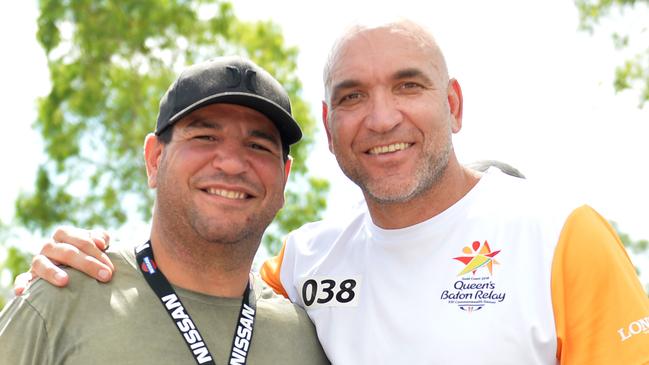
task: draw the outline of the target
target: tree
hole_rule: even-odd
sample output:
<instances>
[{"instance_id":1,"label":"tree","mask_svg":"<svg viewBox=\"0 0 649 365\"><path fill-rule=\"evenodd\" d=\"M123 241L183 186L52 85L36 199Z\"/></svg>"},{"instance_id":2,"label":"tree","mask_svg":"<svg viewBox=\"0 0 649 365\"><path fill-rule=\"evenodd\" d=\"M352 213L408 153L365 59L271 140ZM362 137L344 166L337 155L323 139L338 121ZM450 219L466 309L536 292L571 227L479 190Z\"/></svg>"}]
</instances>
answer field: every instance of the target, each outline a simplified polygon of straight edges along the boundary
<instances>
[{"instance_id":1,"label":"tree","mask_svg":"<svg viewBox=\"0 0 649 365\"><path fill-rule=\"evenodd\" d=\"M626 32L634 32L625 28L625 22L619 21L634 10L645 10L645 14L649 14L649 0L574 0L579 12L581 29L592 33L597 26L602 26L602 22L606 19L616 19L608 25L613 29L612 36L613 43L618 50L634 53L615 68L614 89L618 92L629 89L635 89L639 91L639 107L643 108L649 100L649 42L646 41L649 37L649 19L643 22L641 30L635 29L640 33L632 35ZM615 222L611 222L624 245L635 255L649 255L649 240L632 240L628 234L621 232ZM637 40L636 44L632 44L631 39ZM617 30L624 29L624 33ZM639 45L637 42L646 42ZM649 293L649 284L646 289Z\"/></svg>"},{"instance_id":2,"label":"tree","mask_svg":"<svg viewBox=\"0 0 649 365\"><path fill-rule=\"evenodd\" d=\"M640 93L640 107L642 108L649 99L649 43L642 45L637 45L642 49L636 54L625 60L615 69L614 89L618 92L628 89L637 89ZM580 25L582 30L593 32L595 26L599 25L602 20L614 14L624 14L624 12L643 7L646 11L649 6L649 0L574 0L580 15ZM615 46L620 50L629 49L632 36L614 31L612 36ZM648 29L649 19L644 22L643 29L639 30L641 34L635 35L635 40L645 40L649 39ZM615 26L621 27L624 22L618 22Z\"/></svg>"},{"instance_id":3,"label":"tree","mask_svg":"<svg viewBox=\"0 0 649 365\"><path fill-rule=\"evenodd\" d=\"M0 262L0 279L8 279L4 274L8 274L9 283L1 282L3 286L11 285L17 274L27 271L29 267L29 256L14 246L7 246L4 254L4 261ZM14 234L9 226L5 224L0 220L0 245L8 243ZM5 302L5 298L9 296L10 289L5 287L6 288L0 288L0 311L4 306Z\"/></svg>"},{"instance_id":4,"label":"tree","mask_svg":"<svg viewBox=\"0 0 649 365\"><path fill-rule=\"evenodd\" d=\"M54 225L64 223L87 227L117 227L132 219L150 219L153 194L147 187L141 151L144 136L154 128L160 98L183 66L216 56L230 54L246 55L275 76L290 93L295 118L300 122L305 138L290 150L295 162L287 193L287 203L264 241L272 254L280 247L278 236L307 222L318 219L325 206L329 182L308 175L304 164L308 149L312 146L315 123L306 102L300 97L302 85L295 75L297 48L285 46L280 27L270 21L244 22L236 18L231 4L225 1L139 0L103 1L91 0L41 0L37 39L46 52L52 85L50 93L38 101L38 117L34 125L43 137L48 161L39 166L33 193L22 193L16 201L16 219L28 229L45 232Z\"/></svg>"},{"instance_id":5,"label":"tree","mask_svg":"<svg viewBox=\"0 0 649 365\"><path fill-rule=\"evenodd\" d=\"M617 233L620 239L624 246L634 254L640 255L646 252L649 248L649 240L632 240L629 234L623 232L619 229L619 225L613 221L609 221ZM638 273L642 272L637 268Z\"/></svg>"},{"instance_id":6,"label":"tree","mask_svg":"<svg viewBox=\"0 0 649 365\"><path fill-rule=\"evenodd\" d=\"M649 259L649 240L632 240L629 234L623 232L619 229L619 225L613 221L609 221L617 233L620 239L624 246L634 254L639 257L644 254ZM645 283L645 289L649 296L649 283ZM642 273L641 269L636 266L636 271L639 275Z\"/></svg>"}]
</instances>

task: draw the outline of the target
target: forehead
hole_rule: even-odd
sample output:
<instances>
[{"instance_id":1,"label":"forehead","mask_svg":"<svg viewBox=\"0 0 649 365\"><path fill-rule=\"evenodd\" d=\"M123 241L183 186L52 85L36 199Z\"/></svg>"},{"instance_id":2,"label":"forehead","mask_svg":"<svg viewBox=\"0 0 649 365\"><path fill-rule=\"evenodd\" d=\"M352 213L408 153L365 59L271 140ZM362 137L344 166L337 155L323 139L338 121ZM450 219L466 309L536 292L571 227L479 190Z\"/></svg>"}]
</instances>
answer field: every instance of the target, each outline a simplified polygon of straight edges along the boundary
<instances>
[{"instance_id":1,"label":"forehead","mask_svg":"<svg viewBox=\"0 0 649 365\"><path fill-rule=\"evenodd\" d=\"M399 29L376 28L361 31L348 37L339 45L332 58L328 84L329 88L343 80L370 77L386 78L396 74L399 70L410 69L417 69L425 73L432 79L443 78L445 73L444 61L437 47L432 39Z\"/></svg>"},{"instance_id":2,"label":"forehead","mask_svg":"<svg viewBox=\"0 0 649 365\"><path fill-rule=\"evenodd\" d=\"M260 130L279 138L279 132L274 124L267 116L256 110L247 107L234 104L218 103L211 104L193 111L178 122L177 125L178 129L190 128L211 127L217 125L222 128L227 127L242 129L249 129Z\"/></svg>"}]
</instances>

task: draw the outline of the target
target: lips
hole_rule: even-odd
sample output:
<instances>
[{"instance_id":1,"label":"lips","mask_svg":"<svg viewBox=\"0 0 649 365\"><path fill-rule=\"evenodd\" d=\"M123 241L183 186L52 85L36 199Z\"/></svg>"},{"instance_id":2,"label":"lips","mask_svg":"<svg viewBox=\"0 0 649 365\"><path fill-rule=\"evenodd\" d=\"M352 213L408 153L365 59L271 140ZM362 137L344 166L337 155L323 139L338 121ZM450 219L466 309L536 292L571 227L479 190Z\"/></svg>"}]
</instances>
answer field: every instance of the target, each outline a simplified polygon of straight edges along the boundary
<instances>
[{"instance_id":1,"label":"lips","mask_svg":"<svg viewBox=\"0 0 649 365\"><path fill-rule=\"evenodd\" d=\"M373 155L378 155L400 151L404 150L412 146L412 143L402 142L394 143L386 145L371 147L366 153Z\"/></svg>"}]
</instances>

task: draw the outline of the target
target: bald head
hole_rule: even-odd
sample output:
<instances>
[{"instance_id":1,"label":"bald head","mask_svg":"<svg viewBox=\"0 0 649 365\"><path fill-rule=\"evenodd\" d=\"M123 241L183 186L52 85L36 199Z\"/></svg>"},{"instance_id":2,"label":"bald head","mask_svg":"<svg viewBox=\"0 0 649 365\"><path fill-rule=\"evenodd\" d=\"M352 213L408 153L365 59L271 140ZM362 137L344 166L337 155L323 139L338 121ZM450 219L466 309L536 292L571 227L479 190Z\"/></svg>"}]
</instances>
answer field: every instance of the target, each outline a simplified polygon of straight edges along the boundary
<instances>
[{"instance_id":1,"label":"bald head","mask_svg":"<svg viewBox=\"0 0 649 365\"><path fill-rule=\"evenodd\" d=\"M441 50L431 33L424 27L412 21L405 19L401 19L377 24L365 24L357 23L346 29L343 33L334 43L329 54L324 68L323 77L325 88L325 98L327 103L330 103L333 75L338 67L344 62L346 54L359 42L365 42L374 37L396 37L403 38L403 41L412 44L423 54L428 54L433 67L436 69L441 82L444 84L448 83L449 78L446 63ZM390 49L384 49L375 51L378 53L395 51ZM368 54L368 63L373 59Z\"/></svg>"}]
</instances>

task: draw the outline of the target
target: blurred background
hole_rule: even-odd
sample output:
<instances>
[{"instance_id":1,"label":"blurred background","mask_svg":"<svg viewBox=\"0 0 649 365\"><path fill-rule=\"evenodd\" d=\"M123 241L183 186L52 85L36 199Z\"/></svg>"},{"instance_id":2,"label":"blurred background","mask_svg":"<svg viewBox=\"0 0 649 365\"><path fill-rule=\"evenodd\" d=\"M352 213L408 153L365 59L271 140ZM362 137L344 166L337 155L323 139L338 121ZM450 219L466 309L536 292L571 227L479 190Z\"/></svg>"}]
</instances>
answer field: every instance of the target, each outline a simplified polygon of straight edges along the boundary
<instances>
[{"instance_id":1,"label":"blurred background","mask_svg":"<svg viewBox=\"0 0 649 365\"><path fill-rule=\"evenodd\" d=\"M289 187L287 205L265 237L259 260L279 250L282 235L305 222L342 213L362 198L359 190L343 176L328 149L321 125L322 69L330 45L344 27L355 20L403 15L430 27L445 53L451 75L461 83L465 100L463 130L453 138L459 159L465 163L488 158L507 162L547 189L548 194L591 205L615 225L645 285L649 284L649 34L649 1L614 0L482 1L478 0L385 2L329 0L325 2L273 1L173 1L151 0L95 1L94 0L0 2L0 64L3 76L0 98L4 129L0 150L3 172L0 182L0 308L11 295L10 288L14 275L24 270L31 257L59 224L71 224L89 228L107 228L117 240L141 242L147 237L152 195L146 186L140 151L144 135L154 128L159 99L182 66L222 54L244 53L276 75L291 93L294 109L307 137L292 153L298 165Z\"/></svg>"}]
</instances>

